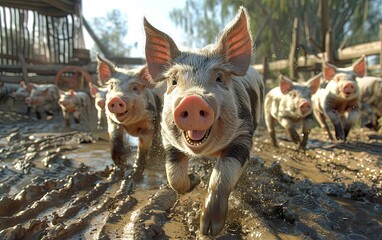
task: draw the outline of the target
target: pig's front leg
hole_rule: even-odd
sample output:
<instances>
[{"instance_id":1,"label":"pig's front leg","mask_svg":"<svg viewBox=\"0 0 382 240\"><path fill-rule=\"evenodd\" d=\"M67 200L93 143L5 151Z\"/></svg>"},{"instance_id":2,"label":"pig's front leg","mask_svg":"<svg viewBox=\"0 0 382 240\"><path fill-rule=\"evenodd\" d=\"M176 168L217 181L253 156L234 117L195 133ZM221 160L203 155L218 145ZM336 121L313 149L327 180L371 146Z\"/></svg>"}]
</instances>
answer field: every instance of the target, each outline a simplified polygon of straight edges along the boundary
<instances>
[{"instance_id":1,"label":"pig's front leg","mask_svg":"<svg viewBox=\"0 0 382 240\"><path fill-rule=\"evenodd\" d=\"M275 129L275 120L271 115L269 112L265 112L265 121L269 135L270 135L272 143L274 147L278 147L276 136Z\"/></svg>"},{"instance_id":2,"label":"pig's front leg","mask_svg":"<svg viewBox=\"0 0 382 240\"><path fill-rule=\"evenodd\" d=\"M44 106L44 110L46 115L46 119L49 120L51 120L53 117L53 113L51 109L52 109L52 104L49 103Z\"/></svg>"},{"instance_id":3,"label":"pig's front leg","mask_svg":"<svg viewBox=\"0 0 382 240\"><path fill-rule=\"evenodd\" d=\"M73 115L75 123L78 124L80 123L80 111L76 111L72 113L74 114Z\"/></svg>"},{"instance_id":4,"label":"pig's front leg","mask_svg":"<svg viewBox=\"0 0 382 240\"><path fill-rule=\"evenodd\" d=\"M334 109L331 109L326 111L326 114L332 123L335 129L335 133L336 137L337 140L341 140L345 141L345 134L341 121L338 111Z\"/></svg>"},{"instance_id":5,"label":"pig's front leg","mask_svg":"<svg viewBox=\"0 0 382 240\"><path fill-rule=\"evenodd\" d=\"M108 120L108 130L109 136L111 143L111 156L116 166L124 168L126 165L126 155L127 153L124 142L124 136L125 132L122 126L113 122L109 119Z\"/></svg>"},{"instance_id":6,"label":"pig's front leg","mask_svg":"<svg viewBox=\"0 0 382 240\"><path fill-rule=\"evenodd\" d=\"M296 130L295 129L291 120L287 118L281 118L280 123L287 131L291 138L293 142L297 144L298 143L300 142L300 137Z\"/></svg>"},{"instance_id":7,"label":"pig's front leg","mask_svg":"<svg viewBox=\"0 0 382 240\"><path fill-rule=\"evenodd\" d=\"M351 106L350 108L349 106L345 114L344 129L344 139L342 140L346 141L346 139L352 126L354 126L358 118L359 114L359 108L355 106Z\"/></svg>"},{"instance_id":8,"label":"pig's front leg","mask_svg":"<svg viewBox=\"0 0 382 240\"><path fill-rule=\"evenodd\" d=\"M210 178L207 194L202 208L200 221L201 233L204 235L217 235L224 227L228 209L228 199L242 173L244 166L250 155L250 146L252 146L252 139L240 139L243 141L236 141L236 144L231 145L228 149L224 150L220 158L217 162L214 168ZM249 144L242 144L246 142Z\"/></svg>"},{"instance_id":9,"label":"pig's front leg","mask_svg":"<svg viewBox=\"0 0 382 240\"><path fill-rule=\"evenodd\" d=\"M327 137L331 140L333 140L333 137L331 133L330 134L330 130L325 118L326 118L324 114L320 112L316 111L314 111L314 116L315 114L316 119L321 127L322 128L325 130Z\"/></svg>"},{"instance_id":10,"label":"pig's front leg","mask_svg":"<svg viewBox=\"0 0 382 240\"><path fill-rule=\"evenodd\" d=\"M64 119L65 119L65 123L66 127L70 127L70 119L69 114L66 110L62 109L64 110L62 111Z\"/></svg>"},{"instance_id":11,"label":"pig's front leg","mask_svg":"<svg viewBox=\"0 0 382 240\"><path fill-rule=\"evenodd\" d=\"M40 108L38 107L34 107L34 111L37 119L40 120L42 117L40 112Z\"/></svg>"},{"instance_id":12,"label":"pig's front leg","mask_svg":"<svg viewBox=\"0 0 382 240\"><path fill-rule=\"evenodd\" d=\"M152 145L153 137L154 133L150 130L146 130L142 129L139 133L138 142L138 146L136 159L134 165L134 171L136 176L141 176L145 168L148 155Z\"/></svg>"},{"instance_id":13,"label":"pig's front leg","mask_svg":"<svg viewBox=\"0 0 382 240\"><path fill-rule=\"evenodd\" d=\"M302 131L303 137L301 143L300 141L299 149L305 150L306 148L307 143L309 134L310 134L310 130L311 130L314 124L314 119L313 114L311 114L304 118L303 122Z\"/></svg>"},{"instance_id":14,"label":"pig's front leg","mask_svg":"<svg viewBox=\"0 0 382 240\"><path fill-rule=\"evenodd\" d=\"M176 191L181 194L183 194L191 191L200 183L200 179L193 175L188 175L188 163L189 159L184 153L175 148L171 146L167 146L165 149L166 153L166 169L167 179L171 187Z\"/></svg>"}]
</instances>

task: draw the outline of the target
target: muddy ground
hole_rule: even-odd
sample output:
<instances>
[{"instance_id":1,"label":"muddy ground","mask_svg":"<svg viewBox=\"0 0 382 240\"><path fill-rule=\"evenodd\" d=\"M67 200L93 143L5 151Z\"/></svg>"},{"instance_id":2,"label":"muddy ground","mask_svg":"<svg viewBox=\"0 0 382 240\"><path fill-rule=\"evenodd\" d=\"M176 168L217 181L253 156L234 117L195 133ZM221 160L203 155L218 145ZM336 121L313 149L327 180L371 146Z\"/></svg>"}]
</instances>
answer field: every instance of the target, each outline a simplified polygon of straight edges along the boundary
<instances>
[{"instance_id":1,"label":"muddy ground","mask_svg":"<svg viewBox=\"0 0 382 240\"><path fill-rule=\"evenodd\" d=\"M146 170L142 179L137 183L113 167L113 163L110 157L108 138L106 132L92 129L83 124L66 128L61 115L51 120L37 120L22 114L0 111L0 239L210 239L199 234L199 222L200 208L213 162L194 160L189 169L201 175L202 183L192 192L179 196L167 186L164 171L152 169ZM293 143L289 141L282 129L278 129L280 148L273 148L264 127L259 127L254 138L253 155L247 169L230 198L228 218L222 233L213 239L382 239L382 136L366 128L352 129L348 143L329 143L318 127L312 131L306 152L298 151ZM133 164L132 156L127 160ZM132 154L136 151L132 145Z\"/></svg>"}]
</instances>

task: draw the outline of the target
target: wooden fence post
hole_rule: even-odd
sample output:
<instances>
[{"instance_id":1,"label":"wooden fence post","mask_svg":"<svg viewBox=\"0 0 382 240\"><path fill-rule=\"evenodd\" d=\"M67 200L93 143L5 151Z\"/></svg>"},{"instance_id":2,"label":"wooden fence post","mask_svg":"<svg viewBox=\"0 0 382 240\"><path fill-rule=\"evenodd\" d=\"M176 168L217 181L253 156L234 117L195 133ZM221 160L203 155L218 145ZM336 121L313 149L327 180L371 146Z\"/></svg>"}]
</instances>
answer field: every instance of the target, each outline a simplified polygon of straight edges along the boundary
<instances>
[{"instance_id":1,"label":"wooden fence post","mask_svg":"<svg viewBox=\"0 0 382 240\"><path fill-rule=\"evenodd\" d=\"M325 52L326 58L325 60L330 63L335 64L336 64L335 59L334 52L334 48L332 39L332 33L330 29L325 35Z\"/></svg>"},{"instance_id":2,"label":"wooden fence post","mask_svg":"<svg viewBox=\"0 0 382 240\"><path fill-rule=\"evenodd\" d=\"M289 68L290 72L289 74L291 79L294 80L295 80L297 74L298 62L297 56L298 38L298 19L296 16L294 19L292 37L290 50L289 59Z\"/></svg>"},{"instance_id":3,"label":"wooden fence post","mask_svg":"<svg viewBox=\"0 0 382 240\"><path fill-rule=\"evenodd\" d=\"M381 41L381 52L379 54L379 73L381 76L382 78L382 23L380 23L379 26L379 37Z\"/></svg>"},{"instance_id":4,"label":"wooden fence post","mask_svg":"<svg viewBox=\"0 0 382 240\"><path fill-rule=\"evenodd\" d=\"M264 57L263 62L263 80L265 84L266 82L267 78L268 80L269 72L269 68L268 57Z\"/></svg>"}]
</instances>

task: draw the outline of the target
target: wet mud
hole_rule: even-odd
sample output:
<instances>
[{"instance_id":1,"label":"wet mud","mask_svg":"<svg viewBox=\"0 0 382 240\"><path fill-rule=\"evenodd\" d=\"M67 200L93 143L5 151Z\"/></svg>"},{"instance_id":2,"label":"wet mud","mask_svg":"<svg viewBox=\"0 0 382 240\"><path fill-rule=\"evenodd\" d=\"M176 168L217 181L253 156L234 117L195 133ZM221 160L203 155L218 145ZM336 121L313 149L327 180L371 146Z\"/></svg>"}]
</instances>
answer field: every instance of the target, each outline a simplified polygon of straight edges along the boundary
<instances>
[{"instance_id":1,"label":"wet mud","mask_svg":"<svg viewBox=\"0 0 382 240\"><path fill-rule=\"evenodd\" d=\"M279 148L273 147L264 127L260 127L254 136L253 155L235 190L230 197L227 221L222 233L214 238L200 235L199 228L200 209L213 165L215 160L195 159L190 162L190 171L195 171L203 180L192 192L182 195L177 194L167 184L165 173L161 170L147 168L141 180L134 181L131 177L135 148L132 143L129 159L130 166L125 173L114 167L111 159L107 133L95 130L89 132L89 127L82 125L66 128L62 117L38 121L22 114L0 111L0 239L374 239L382 239L382 136L366 128L352 129L347 143L329 142L319 128L313 129L305 152L297 150L296 145L289 141L282 128L278 128Z\"/></svg>"}]
</instances>

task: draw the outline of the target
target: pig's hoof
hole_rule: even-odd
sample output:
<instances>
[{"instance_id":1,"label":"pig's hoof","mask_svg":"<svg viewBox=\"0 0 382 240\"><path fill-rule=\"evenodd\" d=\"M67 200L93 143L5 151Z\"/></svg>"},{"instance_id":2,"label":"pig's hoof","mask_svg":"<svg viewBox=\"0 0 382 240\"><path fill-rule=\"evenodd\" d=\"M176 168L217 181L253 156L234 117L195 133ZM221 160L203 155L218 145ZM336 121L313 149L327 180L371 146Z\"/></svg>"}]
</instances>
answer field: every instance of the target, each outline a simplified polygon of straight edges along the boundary
<instances>
[{"instance_id":1,"label":"pig's hoof","mask_svg":"<svg viewBox=\"0 0 382 240\"><path fill-rule=\"evenodd\" d=\"M190 187L188 191L186 192L191 192L195 187L199 185L201 181L199 176L197 176L193 174L189 174L188 176L190 181Z\"/></svg>"},{"instance_id":2,"label":"pig's hoof","mask_svg":"<svg viewBox=\"0 0 382 240\"><path fill-rule=\"evenodd\" d=\"M201 210L200 225L201 233L204 235L208 235L215 236L219 234L223 228L225 223L227 213L228 205L228 197L224 196L213 191L208 193L202 211Z\"/></svg>"}]
</instances>

